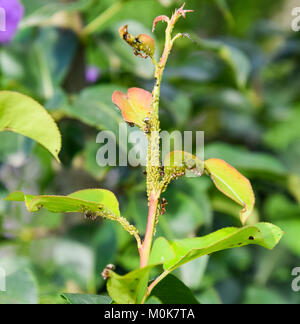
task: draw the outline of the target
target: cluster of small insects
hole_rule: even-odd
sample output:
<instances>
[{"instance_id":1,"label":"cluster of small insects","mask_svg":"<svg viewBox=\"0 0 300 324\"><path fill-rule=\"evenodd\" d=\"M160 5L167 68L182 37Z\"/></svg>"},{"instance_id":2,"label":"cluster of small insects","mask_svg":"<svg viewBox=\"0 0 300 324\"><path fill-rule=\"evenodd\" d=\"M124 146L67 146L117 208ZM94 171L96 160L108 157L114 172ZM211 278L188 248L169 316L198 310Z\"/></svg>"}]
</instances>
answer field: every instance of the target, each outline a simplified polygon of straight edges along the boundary
<instances>
[{"instance_id":1,"label":"cluster of small insects","mask_svg":"<svg viewBox=\"0 0 300 324\"><path fill-rule=\"evenodd\" d=\"M165 176L164 166L161 166L160 169L160 176L163 177Z\"/></svg>"},{"instance_id":2,"label":"cluster of small insects","mask_svg":"<svg viewBox=\"0 0 300 324\"><path fill-rule=\"evenodd\" d=\"M93 220L93 221L97 219L97 213L90 211L85 211L84 214L85 219L92 220Z\"/></svg>"},{"instance_id":3,"label":"cluster of small insects","mask_svg":"<svg viewBox=\"0 0 300 324\"><path fill-rule=\"evenodd\" d=\"M101 274L104 280L107 280L109 277L110 270L111 271L115 270L115 265L111 264L108 264L102 272Z\"/></svg>"},{"instance_id":4,"label":"cluster of small insects","mask_svg":"<svg viewBox=\"0 0 300 324\"><path fill-rule=\"evenodd\" d=\"M125 25L119 29L119 33L121 38L127 42L133 49L135 55L144 58L152 57L154 53L155 47L154 41L153 41L151 37L145 34L140 34L140 35L136 37L129 33L128 30L128 25Z\"/></svg>"},{"instance_id":5,"label":"cluster of small insects","mask_svg":"<svg viewBox=\"0 0 300 324\"><path fill-rule=\"evenodd\" d=\"M186 172L184 171L186 170L182 170L178 171L175 171L172 175L171 173L170 179L172 180L176 180L180 177L184 176Z\"/></svg>"}]
</instances>

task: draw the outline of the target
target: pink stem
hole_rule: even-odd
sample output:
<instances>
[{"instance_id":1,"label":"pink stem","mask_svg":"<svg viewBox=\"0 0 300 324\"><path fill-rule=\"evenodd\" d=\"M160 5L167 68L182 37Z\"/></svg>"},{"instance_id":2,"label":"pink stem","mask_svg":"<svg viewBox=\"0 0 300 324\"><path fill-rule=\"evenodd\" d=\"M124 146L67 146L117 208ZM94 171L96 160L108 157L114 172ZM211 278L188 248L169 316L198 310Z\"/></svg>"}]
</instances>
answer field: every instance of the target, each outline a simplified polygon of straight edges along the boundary
<instances>
[{"instance_id":1,"label":"pink stem","mask_svg":"<svg viewBox=\"0 0 300 324\"><path fill-rule=\"evenodd\" d=\"M139 251L140 253L140 266L141 268L147 266L151 248L155 225L156 216L156 212L158 203L158 196L154 191L150 196L149 205L149 209L147 225L145 237L144 241Z\"/></svg>"}]
</instances>

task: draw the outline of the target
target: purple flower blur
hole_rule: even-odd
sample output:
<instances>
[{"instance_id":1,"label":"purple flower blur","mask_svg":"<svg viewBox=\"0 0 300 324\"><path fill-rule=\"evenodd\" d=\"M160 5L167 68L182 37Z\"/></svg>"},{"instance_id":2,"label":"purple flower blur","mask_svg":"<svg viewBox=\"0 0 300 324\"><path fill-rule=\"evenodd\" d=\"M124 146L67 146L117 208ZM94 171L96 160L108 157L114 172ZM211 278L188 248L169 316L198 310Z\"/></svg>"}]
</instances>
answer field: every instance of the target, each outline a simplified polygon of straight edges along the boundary
<instances>
[{"instance_id":1,"label":"purple flower blur","mask_svg":"<svg viewBox=\"0 0 300 324\"><path fill-rule=\"evenodd\" d=\"M0 0L0 6L1 12L4 12L5 20L5 31L0 30L0 43L5 44L9 43L16 33L17 31L18 25L24 14L24 8L22 4L21 4L19 0Z\"/></svg>"},{"instance_id":2,"label":"purple flower blur","mask_svg":"<svg viewBox=\"0 0 300 324\"><path fill-rule=\"evenodd\" d=\"M94 83L99 79L100 73L100 69L95 66L88 66L86 69L85 78L86 76L86 81L89 83Z\"/></svg>"}]
</instances>

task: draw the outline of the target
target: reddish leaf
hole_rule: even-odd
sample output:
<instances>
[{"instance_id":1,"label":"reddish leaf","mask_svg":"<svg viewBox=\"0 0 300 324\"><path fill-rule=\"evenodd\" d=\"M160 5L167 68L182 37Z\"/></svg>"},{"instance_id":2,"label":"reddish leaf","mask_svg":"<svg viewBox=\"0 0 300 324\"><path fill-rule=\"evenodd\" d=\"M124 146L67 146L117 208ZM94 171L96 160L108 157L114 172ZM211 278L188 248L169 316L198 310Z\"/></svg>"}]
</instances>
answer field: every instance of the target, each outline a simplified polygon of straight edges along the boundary
<instances>
[{"instance_id":1,"label":"reddish leaf","mask_svg":"<svg viewBox=\"0 0 300 324\"><path fill-rule=\"evenodd\" d=\"M255 197L252 188L251 184L248 179L241 174L234 168L228 164L224 161L219 159L210 159L205 162L205 168L211 177L217 188L227 196L243 207L240 213L240 217L243 224L245 224L246 220L251 214L253 210L255 201Z\"/></svg>"},{"instance_id":2,"label":"reddish leaf","mask_svg":"<svg viewBox=\"0 0 300 324\"><path fill-rule=\"evenodd\" d=\"M112 98L113 103L121 110L124 120L129 123L133 123L140 127L140 128L144 128L145 124L144 119L150 115L152 107L152 94L145 90L138 88L132 88L128 90L127 95L119 91L114 91Z\"/></svg>"}]
</instances>

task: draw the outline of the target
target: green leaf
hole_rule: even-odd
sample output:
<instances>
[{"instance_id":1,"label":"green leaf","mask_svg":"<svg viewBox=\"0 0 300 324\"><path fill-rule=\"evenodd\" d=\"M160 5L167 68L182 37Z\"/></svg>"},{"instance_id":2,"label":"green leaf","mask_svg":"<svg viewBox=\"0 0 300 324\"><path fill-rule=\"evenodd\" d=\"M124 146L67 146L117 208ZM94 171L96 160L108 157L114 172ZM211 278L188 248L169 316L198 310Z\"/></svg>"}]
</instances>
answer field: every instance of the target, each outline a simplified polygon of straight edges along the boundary
<instances>
[{"instance_id":1,"label":"green leaf","mask_svg":"<svg viewBox=\"0 0 300 324\"><path fill-rule=\"evenodd\" d=\"M197 44L202 48L206 50L212 51L218 54L221 59L228 64L228 65L232 70L234 74L238 87L245 88L247 83L251 68L249 60L245 54L239 49L235 47L229 45L223 42L215 40L210 40L202 39L196 36L197 40Z\"/></svg>"},{"instance_id":2,"label":"green leaf","mask_svg":"<svg viewBox=\"0 0 300 324\"><path fill-rule=\"evenodd\" d=\"M31 2L29 2L28 7L29 14L22 20L20 24L20 28L25 28L34 26L44 24L46 20L50 18L55 14L59 12L64 11L71 12L85 9L90 6L93 0L80 0L67 3L63 3L59 1L53 0L55 1L44 1L37 6L32 6ZM25 2L25 8L27 8Z\"/></svg>"},{"instance_id":3,"label":"green leaf","mask_svg":"<svg viewBox=\"0 0 300 324\"><path fill-rule=\"evenodd\" d=\"M164 217L165 217L169 227L169 230L173 233L173 237L180 238L184 238L193 233L204 224L204 217L203 212L198 200L183 192L176 191L174 192L167 193L166 197L168 202L167 211Z\"/></svg>"},{"instance_id":4,"label":"green leaf","mask_svg":"<svg viewBox=\"0 0 300 324\"><path fill-rule=\"evenodd\" d=\"M281 227L286 234L283 238L282 241L282 245L286 246L286 247L296 255L300 257L300 242L299 238L300 228L300 222L299 215L298 213L298 217L293 219L284 219L279 221L275 221L275 224Z\"/></svg>"},{"instance_id":5,"label":"green leaf","mask_svg":"<svg viewBox=\"0 0 300 324\"><path fill-rule=\"evenodd\" d=\"M24 201L29 212L35 212L43 207L54 213L62 213L75 212L84 213L86 217L91 218L101 217L119 222L123 227L127 231L132 235L138 235L138 232L135 227L129 224L127 220L120 215L119 205L118 201L113 193L104 189L87 189L78 191L67 196L61 196L39 195L41 196L28 195L18 191L11 194L4 200L13 201Z\"/></svg>"},{"instance_id":6,"label":"green leaf","mask_svg":"<svg viewBox=\"0 0 300 324\"><path fill-rule=\"evenodd\" d=\"M4 270L5 274L5 291L0 291L0 304L38 304L38 290L36 281L32 273L29 269L30 265L27 259L19 257L13 256L15 257L2 257L0 261L0 270ZM0 278L2 274L1 271ZM3 288L1 284L1 288Z\"/></svg>"},{"instance_id":7,"label":"green leaf","mask_svg":"<svg viewBox=\"0 0 300 324\"><path fill-rule=\"evenodd\" d=\"M265 153L250 152L242 147L237 147L226 143L218 142L220 143L215 143L205 146L205 155L207 159L212 158L218 158L224 160L229 164L233 164L240 170L252 176L258 176L262 178L268 178L273 179L274 177L281 178L287 176L287 171L283 164L275 157L269 154Z\"/></svg>"},{"instance_id":8,"label":"green leaf","mask_svg":"<svg viewBox=\"0 0 300 324\"><path fill-rule=\"evenodd\" d=\"M188 263L183 265L179 270L180 272L180 277L183 283L187 286L192 289L198 290L199 287L201 287L202 280L206 270L209 258L210 257L206 255L192 261Z\"/></svg>"},{"instance_id":9,"label":"green leaf","mask_svg":"<svg viewBox=\"0 0 300 324\"><path fill-rule=\"evenodd\" d=\"M172 275L169 275L156 285L152 291L151 296L158 298L163 304L199 304L199 303L189 288L182 282L176 277Z\"/></svg>"},{"instance_id":10,"label":"green leaf","mask_svg":"<svg viewBox=\"0 0 300 324\"><path fill-rule=\"evenodd\" d=\"M28 195L18 191L11 194L4 200L13 201L25 201L27 208L29 212L36 212L42 207L46 208L51 212L57 213L66 212L84 212L88 211L95 212L100 212L103 206L109 209L113 212L118 216L120 216L119 205L117 200L113 193L107 190L101 189L88 189L84 190L78 191L67 196L61 196L39 195L41 196Z\"/></svg>"},{"instance_id":11,"label":"green leaf","mask_svg":"<svg viewBox=\"0 0 300 324\"><path fill-rule=\"evenodd\" d=\"M213 288L210 288L206 290L198 295L197 296L198 301L199 299L200 304L206 304L211 305L222 304L222 301L217 291Z\"/></svg>"},{"instance_id":12,"label":"green leaf","mask_svg":"<svg viewBox=\"0 0 300 324\"><path fill-rule=\"evenodd\" d=\"M110 272L110 276L107 283L107 290L112 299L118 304L136 304L141 302L143 297L146 293L148 280L150 271L155 265L151 265L146 267L132 271L123 276L118 275L112 271Z\"/></svg>"},{"instance_id":13,"label":"green leaf","mask_svg":"<svg viewBox=\"0 0 300 324\"><path fill-rule=\"evenodd\" d=\"M293 110L288 113L285 113L281 121L277 122L276 121L271 124L272 126L264 133L263 140L266 145L272 149L280 151L288 150L293 142L298 142L300 138L299 119L300 121L300 106L296 105Z\"/></svg>"},{"instance_id":14,"label":"green leaf","mask_svg":"<svg viewBox=\"0 0 300 324\"><path fill-rule=\"evenodd\" d=\"M56 237L48 238L33 240L30 245L30 257L32 261L42 272L46 273L53 278L59 277L61 287L67 285L68 282L73 282L80 290L84 291L97 288L94 286L95 278L95 263L94 265L95 256L94 252L90 246L77 241L63 238ZM97 276L100 274L97 271Z\"/></svg>"},{"instance_id":15,"label":"green leaf","mask_svg":"<svg viewBox=\"0 0 300 324\"><path fill-rule=\"evenodd\" d=\"M214 211L232 216L236 219L240 219L239 218L240 207L232 200L227 199L227 197L222 195L218 195L220 194L218 193L211 195L211 204L213 208ZM254 208L250 218L248 218L245 224L246 225L254 225L259 222L260 216L257 209L255 208Z\"/></svg>"},{"instance_id":16,"label":"green leaf","mask_svg":"<svg viewBox=\"0 0 300 324\"><path fill-rule=\"evenodd\" d=\"M153 304L151 305L156 304L162 304L162 303L157 297L153 296L152 296L150 297L149 297L145 303L146 304Z\"/></svg>"},{"instance_id":17,"label":"green leaf","mask_svg":"<svg viewBox=\"0 0 300 324\"><path fill-rule=\"evenodd\" d=\"M153 245L148 263L151 264L165 263L168 260L173 259L175 258L175 254L168 241L163 237L160 237L155 240Z\"/></svg>"},{"instance_id":18,"label":"green leaf","mask_svg":"<svg viewBox=\"0 0 300 324\"><path fill-rule=\"evenodd\" d=\"M282 296L275 290L263 287L253 286L251 286L246 289L245 293L245 297L243 301L243 304L257 304L261 305L266 304L287 304L287 303L284 297Z\"/></svg>"},{"instance_id":19,"label":"green leaf","mask_svg":"<svg viewBox=\"0 0 300 324\"><path fill-rule=\"evenodd\" d=\"M118 134L119 130L119 124L123 122L122 116L118 110L115 106L112 101L112 95L115 90L123 90L120 86L114 85L102 85L100 86L96 86L90 87L82 91L78 97L75 101L73 105L66 107L66 113L69 115L77 118L88 125L93 126L99 129L112 131L114 134Z\"/></svg>"},{"instance_id":20,"label":"green leaf","mask_svg":"<svg viewBox=\"0 0 300 324\"><path fill-rule=\"evenodd\" d=\"M69 304L110 304L112 303L112 299L108 296L102 295L82 294L75 294L65 293L60 296Z\"/></svg>"},{"instance_id":21,"label":"green leaf","mask_svg":"<svg viewBox=\"0 0 300 324\"><path fill-rule=\"evenodd\" d=\"M58 154L61 148L61 136L57 126L52 118L40 104L29 97L15 92L7 91L0 91L0 131L12 131L31 138L42 145L59 161Z\"/></svg>"},{"instance_id":22,"label":"green leaf","mask_svg":"<svg viewBox=\"0 0 300 324\"><path fill-rule=\"evenodd\" d=\"M62 84L70 70L70 66L78 48L78 39L72 31L66 29L63 33L60 29L53 27L44 27L37 30L36 35L24 42L21 41L1 49L0 62L1 71L7 80L7 82L15 82L17 89L22 89L22 92L30 93L34 97L43 100L44 106L48 111L56 109L68 104L68 99L66 94L61 88ZM78 85L78 80L72 83ZM71 86L65 85L69 90Z\"/></svg>"},{"instance_id":23,"label":"green leaf","mask_svg":"<svg viewBox=\"0 0 300 324\"><path fill-rule=\"evenodd\" d=\"M229 26L232 27L234 26L235 22L234 18L231 12L226 0L215 0L217 6L218 6L224 17Z\"/></svg>"},{"instance_id":24,"label":"green leaf","mask_svg":"<svg viewBox=\"0 0 300 324\"><path fill-rule=\"evenodd\" d=\"M251 214L253 210L255 202L255 197L249 180L242 175L234 168L228 164L224 161L219 159L210 159L205 162L205 168L211 177L213 181L217 188L227 196L236 202L243 207L240 213L241 221L244 225L248 218Z\"/></svg>"},{"instance_id":25,"label":"green leaf","mask_svg":"<svg viewBox=\"0 0 300 324\"><path fill-rule=\"evenodd\" d=\"M12 274L6 277L6 292L0 292L0 304L38 304L38 299L36 282L30 270L23 269L25 270L19 270Z\"/></svg>"},{"instance_id":26,"label":"green leaf","mask_svg":"<svg viewBox=\"0 0 300 324\"><path fill-rule=\"evenodd\" d=\"M191 238L180 240L170 241L168 245L160 239L155 241L152 251L152 260L158 260L159 253L163 262L164 269L170 272L184 264L199 257L223 250L233 248L241 247L247 245L256 244L272 250L277 245L283 234L282 230L276 226L268 223L259 223L254 226L248 226L241 228L236 228L232 227L228 228L224 228L218 231L202 237L196 238ZM175 258L171 256L175 254Z\"/></svg>"}]
</instances>

